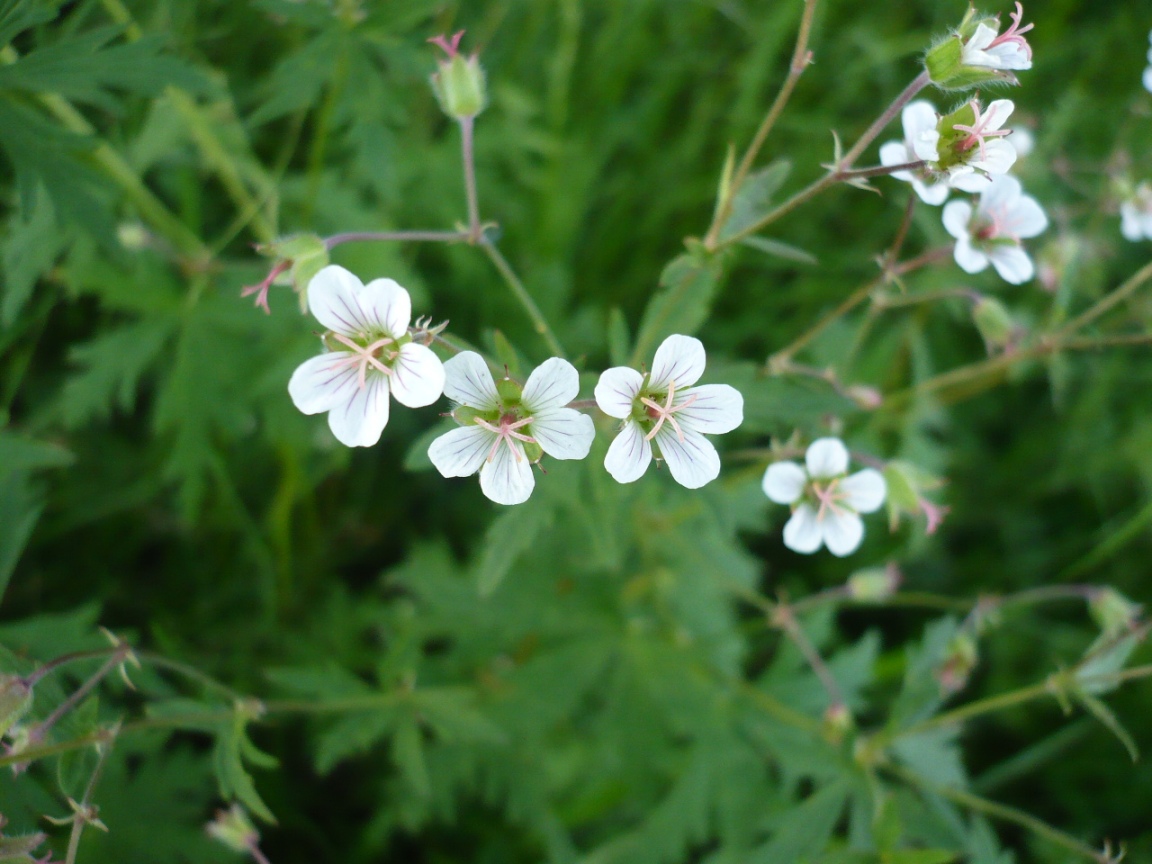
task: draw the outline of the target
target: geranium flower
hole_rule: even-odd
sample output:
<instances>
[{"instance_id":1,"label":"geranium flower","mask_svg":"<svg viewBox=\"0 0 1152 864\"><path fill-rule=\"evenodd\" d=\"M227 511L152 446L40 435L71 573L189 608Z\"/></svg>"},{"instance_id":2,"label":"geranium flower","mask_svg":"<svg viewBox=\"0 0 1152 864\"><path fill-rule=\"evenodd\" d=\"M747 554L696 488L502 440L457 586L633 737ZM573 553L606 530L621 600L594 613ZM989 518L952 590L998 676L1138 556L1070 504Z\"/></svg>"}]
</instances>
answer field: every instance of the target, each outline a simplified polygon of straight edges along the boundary
<instances>
[{"instance_id":1,"label":"geranium flower","mask_svg":"<svg viewBox=\"0 0 1152 864\"><path fill-rule=\"evenodd\" d=\"M1023 34L1033 29L1033 24L1021 26L1023 11L1021 3L1017 2L1015 13L1010 13L1011 25L1002 35L994 28L983 22L978 24L972 36L963 46L961 53L961 64L968 66L977 66L1000 70L1029 70L1032 65L1032 50Z\"/></svg>"},{"instance_id":2,"label":"geranium flower","mask_svg":"<svg viewBox=\"0 0 1152 864\"><path fill-rule=\"evenodd\" d=\"M579 393L579 376L574 366L559 357L547 360L533 371L523 388L509 377L495 382L484 359L474 352L465 351L445 362L445 394L458 404L452 415L462 426L435 439L427 454L444 477L464 477L479 472L482 492L494 502L509 505L522 503L530 497L535 482L531 467L545 455L562 460L586 458L595 434L593 419L567 406Z\"/></svg>"},{"instance_id":3,"label":"geranium flower","mask_svg":"<svg viewBox=\"0 0 1152 864\"><path fill-rule=\"evenodd\" d=\"M1020 182L1010 175L997 178L981 195L976 210L968 201L952 201L945 206L942 215L944 227L956 240L954 257L958 265L968 273L981 272L991 263L1002 278L1013 284L1022 284L1034 276L1034 264L1021 245L1021 239L1036 236L1047 228L1048 220L1039 204L1032 198L1023 194Z\"/></svg>"},{"instance_id":4,"label":"geranium flower","mask_svg":"<svg viewBox=\"0 0 1152 864\"><path fill-rule=\"evenodd\" d=\"M887 493L886 483L879 471L869 468L845 477L849 464L849 453L842 442L834 437L814 440L805 453L805 466L789 461L777 462L768 467L761 486L768 498L776 503L792 505L793 513L783 530L784 544L794 551L805 554L815 553L823 544L837 557L847 556L858 548L863 538L864 526L858 514L875 512L882 505Z\"/></svg>"},{"instance_id":5,"label":"geranium flower","mask_svg":"<svg viewBox=\"0 0 1152 864\"><path fill-rule=\"evenodd\" d=\"M703 373L706 365L705 351L700 340L684 335L671 335L656 350L651 372L644 374L628 367L614 367L603 372L595 389L596 402L604 413L624 421L605 458L605 468L620 483L632 483L644 474L654 455L666 462L674 479L687 488L699 488L717 477L720 469L719 455L704 434L721 434L734 430L743 421L743 397L734 387L720 384L692 387Z\"/></svg>"},{"instance_id":6,"label":"geranium flower","mask_svg":"<svg viewBox=\"0 0 1152 864\"><path fill-rule=\"evenodd\" d=\"M1018 157L1014 146L1005 139L1012 131L1001 128L1014 110L1014 103L1008 99L995 100L983 110L978 100L973 99L951 114L943 118L932 128L923 128L912 142L915 155L928 163L927 169L941 176L951 187L970 192L980 192L989 185L991 177L1006 174Z\"/></svg>"},{"instance_id":7,"label":"geranium flower","mask_svg":"<svg viewBox=\"0 0 1152 864\"><path fill-rule=\"evenodd\" d=\"M1121 224L1122 235L1127 239L1135 242L1145 239L1152 239L1152 185L1146 182L1140 182L1132 192L1130 196L1120 204Z\"/></svg>"},{"instance_id":8,"label":"geranium flower","mask_svg":"<svg viewBox=\"0 0 1152 864\"><path fill-rule=\"evenodd\" d=\"M289 381L288 391L296 407L305 414L328 412L329 425L336 439L347 446L372 446L378 442L389 416L389 394L407 407L422 407L435 402L443 392L445 375L441 362L427 346L413 342L407 330L411 315L411 301L408 292L392 279L377 279L365 285L354 275L339 265L329 265L320 270L308 285L308 307L315 318L328 329L322 337L326 352L299 365Z\"/></svg>"}]
</instances>

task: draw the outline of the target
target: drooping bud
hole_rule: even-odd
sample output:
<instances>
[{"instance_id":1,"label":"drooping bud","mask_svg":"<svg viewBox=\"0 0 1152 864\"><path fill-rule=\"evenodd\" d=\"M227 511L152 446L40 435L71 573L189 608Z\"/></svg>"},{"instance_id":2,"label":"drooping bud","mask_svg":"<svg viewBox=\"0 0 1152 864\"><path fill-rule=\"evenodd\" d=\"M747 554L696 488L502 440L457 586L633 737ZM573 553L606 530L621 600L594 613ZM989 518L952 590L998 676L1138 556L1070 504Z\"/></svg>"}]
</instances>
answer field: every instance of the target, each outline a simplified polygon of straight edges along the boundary
<instances>
[{"instance_id":1,"label":"drooping bud","mask_svg":"<svg viewBox=\"0 0 1152 864\"><path fill-rule=\"evenodd\" d=\"M822 721L822 733L825 740L834 745L839 745L853 729L855 725L853 716L847 706L841 702L836 702L828 707L824 713Z\"/></svg>"},{"instance_id":2,"label":"drooping bud","mask_svg":"<svg viewBox=\"0 0 1152 864\"><path fill-rule=\"evenodd\" d=\"M457 50L464 31L460 31L449 38L443 35L428 40L445 51L447 57L438 61L438 71L431 76L432 89L443 111L451 118L458 121L473 118L483 111L487 103L485 75L476 53L467 58Z\"/></svg>"},{"instance_id":3,"label":"drooping bud","mask_svg":"<svg viewBox=\"0 0 1152 864\"><path fill-rule=\"evenodd\" d=\"M973 323L984 340L989 354L1002 351L1010 347L1019 340L1022 329L1014 320L1005 306L993 297L981 296L975 303L972 310Z\"/></svg>"},{"instance_id":4,"label":"drooping bud","mask_svg":"<svg viewBox=\"0 0 1152 864\"><path fill-rule=\"evenodd\" d=\"M267 295L271 286L286 272L293 288L298 293L302 313L307 311L307 287L313 277L330 262L329 250L323 239L314 234L301 234L279 239L256 247L259 253L274 260L273 268L262 282L244 288L241 293L242 298L256 293L256 305L269 312Z\"/></svg>"},{"instance_id":5,"label":"drooping bud","mask_svg":"<svg viewBox=\"0 0 1152 864\"><path fill-rule=\"evenodd\" d=\"M239 804L233 804L230 809L217 811L215 819L207 825L205 829L209 836L235 851L241 853L249 853L259 841L259 833Z\"/></svg>"},{"instance_id":6,"label":"drooping bud","mask_svg":"<svg viewBox=\"0 0 1152 864\"><path fill-rule=\"evenodd\" d=\"M31 686L20 676L6 674L0 676L0 737L6 735L11 728L17 724L32 706L33 694Z\"/></svg>"},{"instance_id":7,"label":"drooping bud","mask_svg":"<svg viewBox=\"0 0 1152 864\"><path fill-rule=\"evenodd\" d=\"M980 16L970 7L964 19L955 31L928 51L925 58L925 67L933 84L945 90L963 90L991 83L1019 83L1011 70L1028 70L1032 64L1031 48L1023 34L1031 30L1033 25L1022 25L1023 9L1020 3L1016 3L1016 10L1010 15L1011 25L1001 33L999 18Z\"/></svg>"},{"instance_id":8,"label":"drooping bud","mask_svg":"<svg viewBox=\"0 0 1152 864\"><path fill-rule=\"evenodd\" d=\"M901 573L893 563L883 568L869 568L858 571L851 575L846 585L848 596L857 601L864 602L880 602L889 598L895 593L902 579Z\"/></svg>"},{"instance_id":9,"label":"drooping bud","mask_svg":"<svg viewBox=\"0 0 1152 864\"><path fill-rule=\"evenodd\" d=\"M969 632L961 631L954 636L948 645L943 662L936 670L936 676L943 694L949 695L957 692L965 687L971 674L978 662L978 647L975 639Z\"/></svg>"},{"instance_id":10,"label":"drooping bud","mask_svg":"<svg viewBox=\"0 0 1152 864\"><path fill-rule=\"evenodd\" d=\"M1142 606L1131 601L1121 593L1110 587L1106 587L1093 592L1089 600L1089 611L1103 632L1104 636L1109 637L1133 631L1139 622Z\"/></svg>"}]
</instances>

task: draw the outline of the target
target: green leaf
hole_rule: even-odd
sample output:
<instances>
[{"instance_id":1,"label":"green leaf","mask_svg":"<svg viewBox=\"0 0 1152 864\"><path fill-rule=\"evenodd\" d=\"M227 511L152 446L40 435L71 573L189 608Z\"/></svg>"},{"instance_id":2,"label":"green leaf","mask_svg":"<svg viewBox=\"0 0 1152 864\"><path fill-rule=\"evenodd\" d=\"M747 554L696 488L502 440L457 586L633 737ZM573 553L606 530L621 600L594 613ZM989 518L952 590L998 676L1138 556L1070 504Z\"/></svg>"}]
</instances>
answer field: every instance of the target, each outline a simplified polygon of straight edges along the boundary
<instances>
[{"instance_id":1,"label":"green leaf","mask_svg":"<svg viewBox=\"0 0 1152 864\"><path fill-rule=\"evenodd\" d=\"M10 473L0 478L0 599L2 599L17 565L44 508L44 498L41 492L31 484L29 477L23 473Z\"/></svg>"},{"instance_id":2,"label":"green leaf","mask_svg":"<svg viewBox=\"0 0 1152 864\"><path fill-rule=\"evenodd\" d=\"M772 198L778 192L790 173L791 163L786 160L778 160L761 169L748 175L733 199L730 214L719 234L719 239L724 242L754 224L771 209Z\"/></svg>"},{"instance_id":3,"label":"green leaf","mask_svg":"<svg viewBox=\"0 0 1152 864\"><path fill-rule=\"evenodd\" d=\"M797 807L789 811L770 841L754 850L747 858L748 864L781 864L785 862L799 862L822 852L830 839L846 803L849 791L846 783L837 781L815 792Z\"/></svg>"},{"instance_id":4,"label":"green leaf","mask_svg":"<svg viewBox=\"0 0 1152 864\"><path fill-rule=\"evenodd\" d=\"M244 765L244 759L258 753L258 761L263 767L275 764L274 760L257 750L247 738L246 729L247 722L241 714L237 713L232 720L225 725L217 736L214 752L214 765L221 796L229 800L234 798L261 819L272 824L276 823L275 817L259 795L253 780Z\"/></svg>"},{"instance_id":5,"label":"green leaf","mask_svg":"<svg viewBox=\"0 0 1152 864\"><path fill-rule=\"evenodd\" d=\"M483 553L475 572L476 583L481 597L489 596L499 587L521 555L530 548L539 535L553 521L553 510L546 505L538 502L530 506L510 508L495 520L487 531Z\"/></svg>"},{"instance_id":6,"label":"green leaf","mask_svg":"<svg viewBox=\"0 0 1152 864\"><path fill-rule=\"evenodd\" d=\"M407 718L399 724L393 739L392 757L415 793L422 798L428 798L431 793L431 784L423 751L423 735L414 718Z\"/></svg>"},{"instance_id":7,"label":"green leaf","mask_svg":"<svg viewBox=\"0 0 1152 864\"><path fill-rule=\"evenodd\" d=\"M28 472L48 468L56 468L65 467L73 463L74 457L72 453L60 445L33 439L6 429L0 429L0 478L5 478L16 472Z\"/></svg>"},{"instance_id":8,"label":"green leaf","mask_svg":"<svg viewBox=\"0 0 1152 864\"><path fill-rule=\"evenodd\" d=\"M653 295L644 312L632 356L633 366L649 359L658 341L672 334L693 335L707 318L723 272L719 260L699 247L695 247L688 252L677 257L666 266L660 278L660 289Z\"/></svg>"},{"instance_id":9,"label":"green leaf","mask_svg":"<svg viewBox=\"0 0 1152 864\"><path fill-rule=\"evenodd\" d=\"M24 214L25 218L14 217L9 225L9 233L4 241L1 253L4 273L3 300L0 304L0 325L11 326L31 295L37 280L52 266L71 240L71 231L60 228L50 198L45 195L37 195L31 209Z\"/></svg>"},{"instance_id":10,"label":"green leaf","mask_svg":"<svg viewBox=\"0 0 1152 864\"><path fill-rule=\"evenodd\" d=\"M1139 761L1139 749L1133 737L1105 703L1086 692L1081 691L1073 694L1073 698L1081 704L1117 738L1125 748L1134 764Z\"/></svg>"},{"instance_id":11,"label":"green leaf","mask_svg":"<svg viewBox=\"0 0 1152 864\"><path fill-rule=\"evenodd\" d=\"M758 250L775 257L799 263L814 265L819 263L818 259L812 254L798 247L773 239L755 236L751 236L740 240L741 244Z\"/></svg>"},{"instance_id":12,"label":"green leaf","mask_svg":"<svg viewBox=\"0 0 1152 864\"><path fill-rule=\"evenodd\" d=\"M0 45L6 45L18 34L37 25L51 20L56 17L57 11L52 5L41 0L3 0L0 4Z\"/></svg>"},{"instance_id":13,"label":"green leaf","mask_svg":"<svg viewBox=\"0 0 1152 864\"><path fill-rule=\"evenodd\" d=\"M1119 686L1119 682L1107 680L1107 676L1111 675L1123 669L1132 653L1141 642L1135 633L1128 633L1118 638L1110 634L1101 634L1088 649L1085 653L1085 659L1075 670L1076 681L1080 691L1087 694L1098 695L1113 691Z\"/></svg>"},{"instance_id":14,"label":"green leaf","mask_svg":"<svg viewBox=\"0 0 1152 864\"><path fill-rule=\"evenodd\" d=\"M337 765L350 757L367 753L394 729L397 721L396 711L390 709L373 709L368 711L348 713L317 735L314 760L317 770L322 774L327 774Z\"/></svg>"},{"instance_id":15,"label":"green leaf","mask_svg":"<svg viewBox=\"0 0 1152 864\"><path fill-rule=\"evenodd\" d=\"M620 366L627 365L629 356L630 336L625 316L619 307L614 306L609 309L607 325L607 339L610 363L614 366Z\"/></svg>"}]
</instances>

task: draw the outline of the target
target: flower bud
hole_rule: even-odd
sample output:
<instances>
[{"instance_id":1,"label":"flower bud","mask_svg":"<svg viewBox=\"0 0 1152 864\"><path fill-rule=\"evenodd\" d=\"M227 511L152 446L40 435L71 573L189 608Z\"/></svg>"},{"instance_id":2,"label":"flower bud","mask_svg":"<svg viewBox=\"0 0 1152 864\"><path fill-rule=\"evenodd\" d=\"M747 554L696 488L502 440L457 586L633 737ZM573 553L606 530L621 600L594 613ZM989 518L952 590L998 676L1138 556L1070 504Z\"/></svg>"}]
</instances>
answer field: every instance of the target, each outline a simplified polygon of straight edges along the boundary
<instances>
[{"instance_id":1,"label":"flower bud","mask_svg":"<svg viewBox=\"0 0 1152 864\"><path fill-rule=\"evenodd\" d=\"M864 602L879 602L887 599L895 593L901 581L901 575L898 569L893 565L883 568L869 568L858 571L851 575L847 583L847 595L854 600Z\"/></svg>"},{"instance_id":2,"label":"flower bud","mask_svg":"<svg viewBox=\"0 0 1152 864\"><path fill-rule=\"evenodd\" d=\"M1004 350L1016 342L1021 330L1004 305L994 298L981 296L975 303L972 310L973 323L984 340L989 353Z\"/></svg>"},{"instance_id":3,"label":"flower bud","mask_svg":"<svg viewBox=\"0 0 1152 864\"><path fill-rule=\"evenodd\" d=\"M970 633L962 631L956 634L949 643L943 662L936 671L936 676L943 694L953 694L964 688L978 661L978 647L975 639Z\"/></svg>"},{"instance_id":4,"label":"flower bud","mask_svg":"<svg viewBox=\"0 0 1152 864\"><path fill-rule=\"evenodd\" d=\"M31 707L33 699L32 689L21 676L7 675L0 675L0 737L4 736L27 712Z\"/></svg>"},{"instance_id":5,"label":"flower bud","mask_svg":"<svg viewBox=\"0 0 1152 864\"><path fill-rule=\"evenodd\" d=\"M259 253L274 260L274 265L268 275L261 283L245 287L240 296L257 295L256 304L268 311L267 296L268 290L275 281L278 285L281 274L288 270L292 286L298 295L302 313L307 311L307 288L311 280L330 260L328 247L317 234L301 234L279 239L256 247Z\"/></svg>"},{"instance_id":6,"label":"flower bud","mask_svg":"<svg viewBox=\"0 0 1152 864\"><path fill-rule=\"evenodd\" d=\"M1010 15L1011 23L1002 33L1000 19L993 17L980 17L971 7L958 28L948 37L931 48L925 58L925 67L933 84L943 89L963 90L989 83L1019 83L1011 71L1030 69L1032 64L1032 50L1023 34L1033 29L1033 24L1023 25L1023 6L1017 1L1015 11Z\"/></svg>"},{"instance_id":7,"label":"flower bud","mask_svg":"<svg viewBox=\"0 0 1152 864\"><path fill-rule=\"evenodd\" d=\"M1133 630L1138 623L1142 607L1111 587L1106 587L1092 593L1089 602L1089 611L1093 618L1101 628L1105 636L1112 636Z\"/></svg>"},{"instance_id":8,"label":"flower bud","mask_svg":"<svg viewBox=\"0 0 1152 864\"><path fill-rule=\"evenodd\" d=\"M842 703L838 702L829 706L824 713L822 721L823 738L834 745L839 745L854 728L854 719L849 709Z\"/></svg>"},{"instance_id":9,"label":"flower bud","mask_svg":"<svg viewBox=\"0 0 1152 864\"><path fill-rule=\"evenodd\" d=\"M487 102L485 74L476 54L466 58L457 50L463 30L449 39L443 35L431 41L444 50L448 57L438 61L439 70L430 77L432 89L443 111L451 118L458 121L473 118L483 111Z\"/></svg>"},{"instance_id":10,"label":"flower bud","mask_svg":"<svg viewBox=\"0 0 1152 864\"><path fill-rule=\"evenodd\" d=\"M205 830L210 836L236 852L249 853L259 841L259 834L239 804L233 804L230 809L217 811L215 819L207 825Z\"/></svg>"},{"instance_id":11,"label":"flower bud","mask_svg":"<svg viewBox=\"0 0 1152 864\"><path fill-rule=\"evenodd\" d=\"M966 90L990 83L1016 82L1015 77L992 69L965 65L963 61L963 52L964 40L961 35L955 34L931 48L925 56L925 67L933 84L943 90Z\"/></svg>"}]
</instances>

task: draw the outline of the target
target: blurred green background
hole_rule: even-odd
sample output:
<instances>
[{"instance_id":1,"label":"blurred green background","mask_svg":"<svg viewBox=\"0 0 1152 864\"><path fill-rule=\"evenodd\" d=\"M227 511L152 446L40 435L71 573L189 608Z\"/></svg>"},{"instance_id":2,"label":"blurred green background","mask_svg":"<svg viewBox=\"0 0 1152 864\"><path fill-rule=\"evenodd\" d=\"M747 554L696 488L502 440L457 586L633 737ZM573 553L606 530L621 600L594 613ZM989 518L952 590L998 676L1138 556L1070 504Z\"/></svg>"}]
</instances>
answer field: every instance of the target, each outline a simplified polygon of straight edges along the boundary
<instances>
[{"instance_id":1,"label":"blurred green background","mask_svg":"<svg viewBox=\"0 0 1152 864\"><path fill-rule=\"evenodd\" d=\"M421 457L442 407L395 411L378 447L351 451L334 443L322 418L300 416L285 393L290 372L315 350L314 325L284 288L273 288L269 317L238 294L268 271L250 245L287 233L450 228L465 217L458 136L426 86L437 54L425 39L461 28L488 71L491 103L476 125L481 214L499 224L499 243L583 372L607 368L611 309L635 332L665 264L707 228L727 146L745 146L784 77L802 4L745 0L515 0L0 2L0 120L4 201L0 311L0 509L0 642L17 668L99 642L97 623L254 696L320 701L398 693L385 710L271 715L249 732L281 764L253 775L278 822L262 844L271 861L873 861L1069 861L1075 856L1012 824L987 825L933 795L898 800L893 850L951 850L953 858L885 858L867 787L844 748L810 744L741 700L761 691L818 720L825 703L818 681L737 594L748 589L799 598L842 583L855 568L898 561L909 589L964 600L1060 583L1111 584L1139 603L1149 598L1152 364L1145 348L1128 347L1020 364L998 386L866 413L818 378L758 378L751 371L878 271L873 260L893 239L909 190L882 177L875 193L837 187L774 226L769 235L816 257L806 264L746 249L730 257L700 337L709 349L710 380L737 382L749 403L749 422L721 442L726 473L700 494L677 488L663 471L621 489L599 468L612 426L606 422L587 465L555 465L515 516L485 500L474 481L443 481ZM1016 171L1053 223L1030 247L1052 277L1017 287L946 264L908 278L910 292L970 288L995 295L1034 333L1075 314L1147 262L1149 246L1120 239L1115 182L1152 178L1152 96L1140 88L1152 10L1139 0L1041 0L1027 9L1036 64L1008 94L1037 144ZM1065 717L1052 699L976 720L905 763L1033 813L1090 844L1125 839L1133 861L1152 860L1152 773L1083 710ZM851 142L918 71L922 51L964 15L963 3L820 0L807 69L761 158L792 160L789 189L815 178L832 155L832 130ZM889 535L879 514L853 559L793 555L779 540L786 513L759 493L770 438L842 434L854 450L911 461L947 482L932 495L951 512L933 537L913 520ZM221 798L212 777L218 729L162 722L122 737L95 794L110 833L85 832L78 861L228 860L201 832ZM415 312L450 320L452 333L495 352L497 329L516 349L525 374L548 353L486 257L468 246L348 244L332 257L365 279L391 275L412 291ZM846 318L796 359L890 393L985 355L963 298ZM804 620L844 681L862 728L883 724L919 652L931 656L938 610L853 608ZM1022 687L1076 661L1097 632L1079 603L1013 610L981 640L981 661L959 702ZM227 712L230 700L146 661L135 695L114 682L74 728L188 699ZM37 765L27 776L0 778L0 810L23 830L65 813L76 766ZM1145 752L1152 688L1138 681L1107 699ZM916 209L905 257L947 242L936 211ZM1106 319L1115 330L1147 331L1152 304L1146 289ZM791 819L820 841L775 847ZM478 598L476 579L505 576L491 596ZM35 713L48 714L53 693L38 692ZM954 98L926 92L943 110Z\"/></svg>"}]
</instances>

